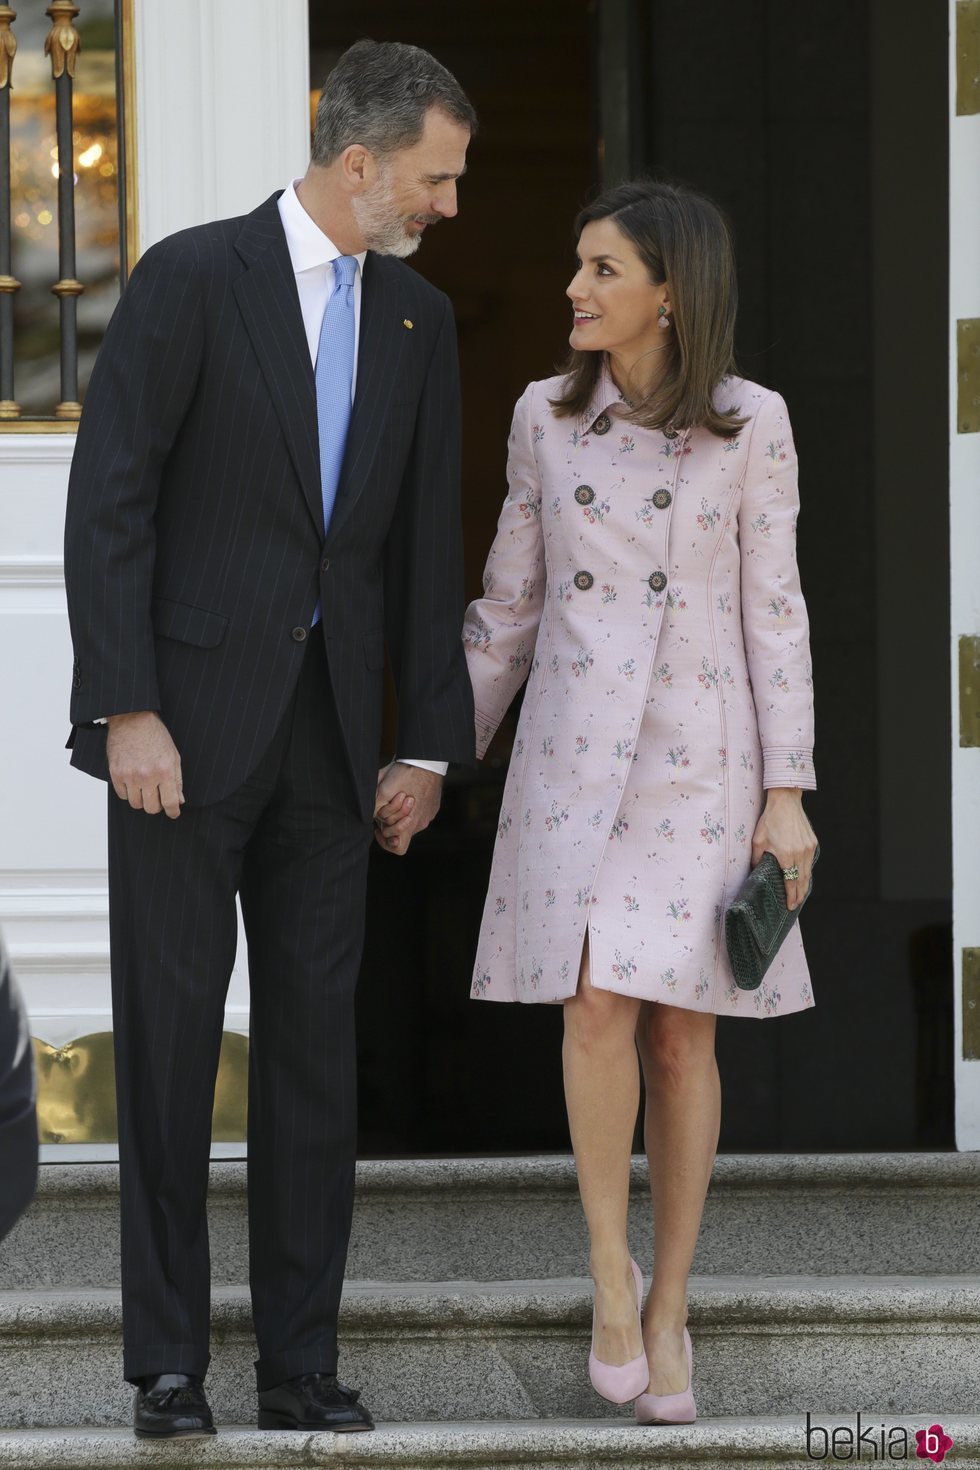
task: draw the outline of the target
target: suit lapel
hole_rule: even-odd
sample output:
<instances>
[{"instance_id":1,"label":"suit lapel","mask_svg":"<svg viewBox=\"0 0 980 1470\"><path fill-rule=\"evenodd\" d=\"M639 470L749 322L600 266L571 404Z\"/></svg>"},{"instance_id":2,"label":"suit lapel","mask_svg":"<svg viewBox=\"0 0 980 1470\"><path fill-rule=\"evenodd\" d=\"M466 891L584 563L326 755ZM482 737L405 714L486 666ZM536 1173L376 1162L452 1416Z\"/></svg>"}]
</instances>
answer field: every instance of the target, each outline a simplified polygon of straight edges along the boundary
<instances>
[{"instance_id":1,"label":"suit lapel","mask_svg":"<svg viewBox=\"0 0 980 1470\"><path fill-rule=\"evenodd\" d=\"M272 400L309 509L322 538L323 522L315 382L294 275L278 209L278 191L248 216L234 245L250 268L234 281L234 292Z\"/></svg>"},{"instance_id":2,"label":"suit lapel","mask_svg":"<svg viewBox=\"0 0 980 1470\"><path fill-rule=\"evenodd\" d=\"M365 261L362 289L356 389L343 466L331 520L329 536L333 535L350 513L365 489L385 422L398 353L401 346L394 324L393 294L386 262L369 251Z\"/></svg>"}]
</instances>

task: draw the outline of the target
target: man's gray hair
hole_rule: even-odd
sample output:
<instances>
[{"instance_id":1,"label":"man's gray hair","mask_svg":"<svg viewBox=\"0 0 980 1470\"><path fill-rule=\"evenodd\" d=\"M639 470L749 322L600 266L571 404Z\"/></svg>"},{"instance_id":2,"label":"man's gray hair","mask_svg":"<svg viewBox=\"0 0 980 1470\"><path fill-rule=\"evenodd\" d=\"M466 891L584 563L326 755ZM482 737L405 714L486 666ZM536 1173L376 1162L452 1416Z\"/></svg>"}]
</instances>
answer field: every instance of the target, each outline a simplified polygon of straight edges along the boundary
<instances>
[{"instance_id":1,"label":"man's gray hair","mask_svg":"<svg viewBox=\"0 0 980 1470\"><path fill-rule=\"evenodd\" d=\"M360 40L343 53L324 83L317 109L311 162L322 167L331 164L347 147L359 143L379 158L415 144L422 138L427 111L434 106L472 133L477 127L476 112L453 75L427 51L411 45Z\"/></svg>"}]
</instances>

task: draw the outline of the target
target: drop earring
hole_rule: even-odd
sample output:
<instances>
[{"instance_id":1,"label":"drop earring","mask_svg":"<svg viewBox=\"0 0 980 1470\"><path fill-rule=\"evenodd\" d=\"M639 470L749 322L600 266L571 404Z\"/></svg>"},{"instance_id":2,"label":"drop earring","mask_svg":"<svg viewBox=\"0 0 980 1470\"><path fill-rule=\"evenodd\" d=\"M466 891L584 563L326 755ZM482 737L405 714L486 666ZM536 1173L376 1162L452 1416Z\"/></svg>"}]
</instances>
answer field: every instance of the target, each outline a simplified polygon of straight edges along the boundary
<instances>
[{"instance_id":1,"label":"drop earring","mask_svg":"<svg viewBox=\"0 0 980 1470\"><path fill-rule=\"evenodd\" d=\"M668 330L671 326L670 318L665 306L661 304L658 310L658 327L662 330Z\"/></svg>"}]
</instances>

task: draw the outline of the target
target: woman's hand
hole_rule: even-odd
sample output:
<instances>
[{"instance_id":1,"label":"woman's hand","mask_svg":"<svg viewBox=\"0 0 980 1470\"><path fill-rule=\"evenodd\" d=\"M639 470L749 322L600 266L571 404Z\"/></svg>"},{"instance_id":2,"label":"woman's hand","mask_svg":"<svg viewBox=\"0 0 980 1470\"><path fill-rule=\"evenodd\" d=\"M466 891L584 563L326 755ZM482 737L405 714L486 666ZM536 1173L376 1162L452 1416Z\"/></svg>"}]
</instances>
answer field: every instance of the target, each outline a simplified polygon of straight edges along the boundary
<instances>
[{"instance_id":1,"label":"woman's hand","mask_svg":"<svg viewBox=\"0 0 980 1470\"><path fill-rule=\"evenodd\" d=\"M753 868L767 851L772 852L783 869L795 866L800 870L798 879L785 881L787 907L792 910L804 899L809 891L814 853L817 845L817 839L802 807L802 791L797 788L772 788L767 793L767 802L753 835L751 860Z\"/></svg>"}]
</instances>

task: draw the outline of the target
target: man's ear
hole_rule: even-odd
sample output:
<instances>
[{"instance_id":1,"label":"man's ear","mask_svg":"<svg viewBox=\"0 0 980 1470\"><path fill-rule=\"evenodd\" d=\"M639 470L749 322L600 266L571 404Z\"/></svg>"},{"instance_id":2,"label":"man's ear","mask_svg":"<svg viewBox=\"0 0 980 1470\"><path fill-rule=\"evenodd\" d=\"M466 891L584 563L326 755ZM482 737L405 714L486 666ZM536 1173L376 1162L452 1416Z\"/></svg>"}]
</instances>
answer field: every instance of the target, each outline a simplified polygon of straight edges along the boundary
<instances>
[{"instance_id":1,"label":"man's ear","mask_svg":"<svg viewBox=\"0 0 980 1470\"><path fill-rule=\"evenodd\" d=\"M339 158L341 175L349 192L360 192L373 181L377 168L373 155L361 145L350 145Z\"/></svg>"}]
</instances>

